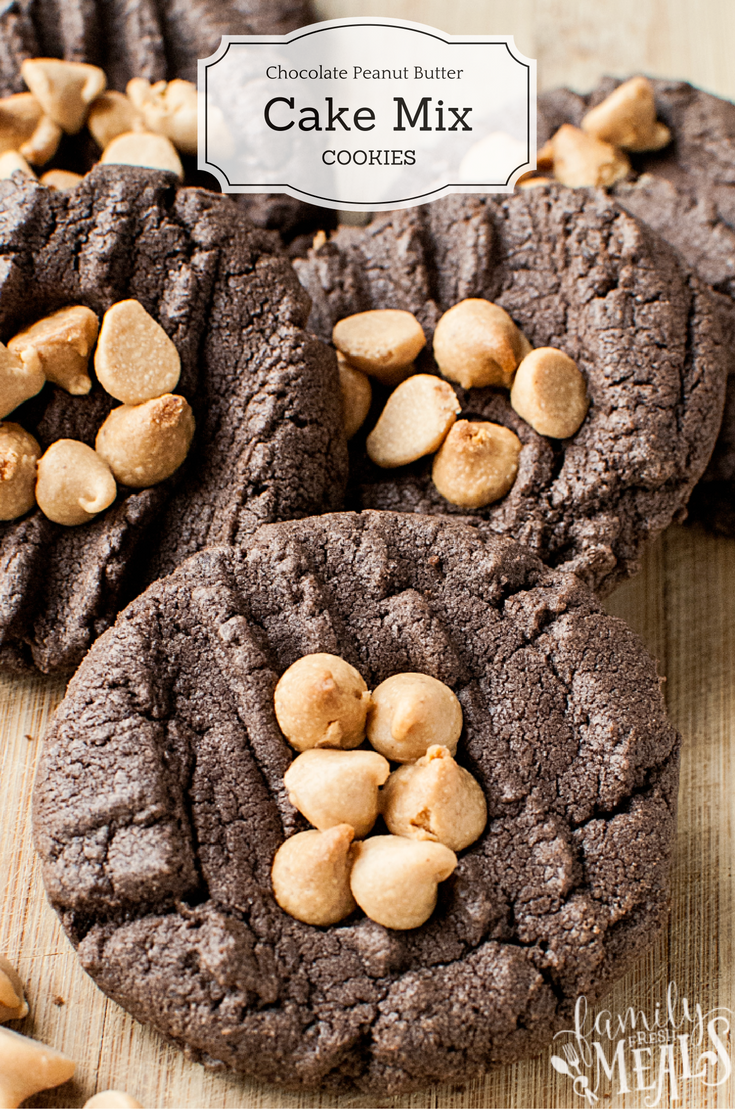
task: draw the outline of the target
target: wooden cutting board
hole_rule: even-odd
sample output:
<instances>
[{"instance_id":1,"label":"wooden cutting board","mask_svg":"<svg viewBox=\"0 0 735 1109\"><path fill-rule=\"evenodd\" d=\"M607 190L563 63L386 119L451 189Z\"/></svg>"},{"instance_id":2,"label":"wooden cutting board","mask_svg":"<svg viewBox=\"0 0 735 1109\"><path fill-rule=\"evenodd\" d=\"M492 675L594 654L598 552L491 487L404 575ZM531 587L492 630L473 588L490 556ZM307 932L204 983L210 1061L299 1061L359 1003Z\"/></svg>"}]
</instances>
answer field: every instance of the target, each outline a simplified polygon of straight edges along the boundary
<instances>
[{"instance_id":1,"label":"wooden cutting board","mask_svg":"<svg viewBox=\"0 0 735 1109\"><path fill-rule=\"evenodd\" d=\"M34 677L0 679L0 950L13 960L27 986L31 1016L17 1028L66 1052L78 1062L76 1077L64 1086L30 1100L32 1106L81 1106L94 1091L111 1087L131 1091L148 1109L243 1107L391 1106L454 1109L561 1109L572 1105L649 1109L657 1093L635 1089L633 1045L625 1045L630 1092L618 1093L618 1079L592 1103L550 1064L551 1050L537 1058L501 1068L464 1088L441 1087L399 1099L334 1098L316 1092L304 1097L204 1069L190 1062L102 995L80 968L44 895L30 839L31 790L44 727L65 689L61 681ZM604 1001L614 1017L630 1009L652 1016L673 982L694 1007L735 1009L733 910L735 905L733 823L735 808L735 541L714 538L701 530L674 526L648 552L640 574L609 598L608 609L631 624L660 662L669 709L684 738L678 831L670 923L652 950L634 965ZM520 50L539 60L539 88L564 83L587 89L606 71L625 76L637 71L689 79L720 95L735 97L735 4L730 0L609 0L603 5L563 0L319 0L320 16L389 15L425 22L453 33L513 33ZM735 1086L731 1077L717 1086L707 1086L701 1077L678 1082L676 1101L666 1089L658 1105L721 1108L735 1105ZM652 1059L639 1044L640 1083L649 1085L656 1076L644 1071ZM711 1082L724 1075L721 1063L705 1075ZM733 1050L725 1034L723 1052Z\"/></svg>"}]
</instances>

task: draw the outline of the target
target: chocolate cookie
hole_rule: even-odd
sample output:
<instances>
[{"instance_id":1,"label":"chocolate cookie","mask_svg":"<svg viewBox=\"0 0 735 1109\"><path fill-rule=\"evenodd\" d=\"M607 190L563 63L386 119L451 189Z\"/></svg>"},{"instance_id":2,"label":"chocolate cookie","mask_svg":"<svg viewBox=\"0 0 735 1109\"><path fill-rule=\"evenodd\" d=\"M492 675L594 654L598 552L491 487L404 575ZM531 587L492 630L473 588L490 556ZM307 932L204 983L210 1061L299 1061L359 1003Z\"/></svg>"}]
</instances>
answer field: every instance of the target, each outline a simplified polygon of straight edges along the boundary
<instances>
[{"instance_id":1,"label":"chocolate cookie","mask_svg":"<svg viewBox=\"0 0 735 1109\"><path fill-rule=\"evenodd\" d=\"M181 78L197 82L197 60L215 53L223 34L285 35L313 21L310 0L32 0L9 0L0 12L0 96L26 91L20 72L21 61L31 56L57 57L101 66L107 74L109 87L124 91L127 81L136 76L154 81Z\"/></svg>"},{"instance_id":2,"label":"chocolate cookie","mask_svg":"<svg viewBox=\"0 0 735 1109\"><path fill-rule=\"evenodd\" d=\"M147 490L120 489L116 502L91 523L69 528L52 523L38 511L0 527L0 663L14 668L34 665L45 672L73 668L126 601L157 575L166 573L191 553L213 542L240 542L260 524L340 507L346 464L336 366L332 353L303 329L310 303L271 234L256 229L230 200L207 191L175 187L169 174L117 166L96 168L73 192L59 193L17 177L0 185L0 338L5 342L30 322L66 305L84 304L100 316L113 302L136 297L170 336L178 350L182 369L177 390L192 404L197 428L188 459L173 477ZM90 445L114 402L96 382L88 396L73 396L51 383L10 417L37 438L43 449L58 438L77 438Z\"/></svg>"},{"instance_id":3,"label":"chocolate cookie","mask_svg":"<svg viewBox=\"0 0 735 1109\"><path fill-rule=\"evenodd\" d=\"M19 68L27 57L50 56L99 65L106 73L108 87L124 92L129 79L142 76L152 82L177 78L197 82L197 59L209 57L218 48L223 34L284 35L314 21L310 0L36 0L29 4L21 0L12 0L0 10L0 97L27 91ZM335 214L284 195L242 194L237 199L256 226L277 230L287 242L321 228L335 226ZM86 132L63 138L57 154L44 169L62 169L85 174L99 156L99 150ZM197 170L195 157L183 157L187 183L221 190L212 175Z\"/></svg>"},{"instance_id":4,"label":"chocolate cookie","mask_svg":"<svg viewBox=\"0 0 735 1109\"><path fill-rule=\"evenodd\" d=\"M420 208L378 216L365 230L344 228L295 266L313 301L311 327L327 341L338 319L372 308L403 308L417 315L429 340L416 368L436 373L429 345L438 316L464 298L484 298L501 304L535 347L558 346L577 363L586 380L592 406L580 430L570 439L556 440L537 434L511 407L506 389L455 387L464 417L508 426L523 443L516 482L504 499L472 513L491 531L522 540L547 563L576 571L596 590L606 590L637 569L641 547L682 514L690 493L709 460L721 417L725 372L718 318L708 289L683 267L672 248L603 193L552 186L500 199L473 197L451 198ZM349 506L464 515L469 511L448 503L432 484L430 457L390 471L372 464L365 451L365 437L386 397L383 393L362 431L351 443Z\"/></svg>"},{"instance_id":5,"label":"chocolate cookie","mask_svg":"<svg viewBox=\"0 0 735 1109\"><path fill-rule=\"evenodd\" d=\"M710 465L690 501L691 514L727 534L735 535L735 355L735 202L732 195L735 182L735 105L683 82L651 79L658 117L671 129L672 142L656 153L630 154L634 177L615 186L613 192L620 204L654 228L679 251L685 260L714 291L727 336L726 349L729 355L728 398L722 432ZM565 122L578 126L586 112L606 98L622 82L608 77L591 93L584 97L564 88L541 95L538 113L539 144L544 142Z\"/></svg>"},{"instance_id":6,"label":"chocolate cookie","mask_svg":"<svg viewBox=\"0 0 735 1109\"><path fill-rule=\"evenodd\" d=\"M46 738L35 798L35 834L48 893L84 966L106 993L199 1059L271 1082L337 1091L351 1087L390 1095L441 1081L468 1079L497 1064L543 1048L582 992L591 1000L647 945L666 917L677 789L679 738L667 719L654 663L625 624L603 612L576 576L546 568L522 546L446 518L364 511L267 526L241 547L204 550L145 591L94 646L73 679ZM277 726L272 695L279 677L295 660L313 651L337 654L359 669L371 688L398 671L420 671L447 683L459 698L465 720L456 758L482 785L488 805L488 826L440 888L439 906L426 924L410 931L391 931L356 912L339 924L322 928L300 923L277 907L270 885L270 865L281 842L306 824L289 802L282 778L294 755Z\"/></svg>"}]
</instances>

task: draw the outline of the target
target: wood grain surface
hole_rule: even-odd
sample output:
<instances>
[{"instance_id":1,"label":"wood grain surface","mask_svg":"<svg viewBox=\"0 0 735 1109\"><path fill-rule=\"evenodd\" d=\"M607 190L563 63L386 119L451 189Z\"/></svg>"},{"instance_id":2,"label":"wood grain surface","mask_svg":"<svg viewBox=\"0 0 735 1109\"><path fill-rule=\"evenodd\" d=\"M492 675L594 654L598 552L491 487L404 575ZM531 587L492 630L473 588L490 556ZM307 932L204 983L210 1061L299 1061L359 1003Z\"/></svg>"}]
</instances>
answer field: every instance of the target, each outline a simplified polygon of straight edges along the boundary
<instances>
[{"instance_id":1,"label":"wood grain surface","mask_svg":"<svg viewBox=\"0 0 735 1109\"><path fill-rule=\"evenodd\" d=\"M30 800L41 735L65 688L58 679L0 677L0 950L14 962L27 985L31 1016L12 1027L55 1046L78 1061L76 1077L64 1086L29 1100L31 1106L79 1106L98 1089L127 1089L149 1109L244 1107L392 1106L455 1109L559 1109L574 1105L650 1109L656 1091L606 1092L594 1104L574 1092L571 1079L552 1070L549 1050L539 1057L499 1069L467 1087L440 1087L400 1099L333 1098L317 1092L304 1097L201 1068L105 998L81 970L44 895L30 839ZM669 924L652 950L635 965L604 1000L609 1012L622 1015L629 1007L651 1013L665 998L669 982L706 1012L719 1006L735 1009L733 933L733 800L735 733L735 542L712 537L699 528L673 527L647 552L641 573L611 596L607 607L634 627L660 662L670 712L684 739L672 912ZM520 50L539 61L539 89L565 83L584 90L607 71L624 76L637 71L689 79L720 95L735 97L735 3L731 0L609 0L595 4L574 0L318 0L319 16L388 15L428 23L453 33L513 33ZM692 1078L665 1092L658 1105L718 1108L735 1106L735 1084L732 1077L717 1087Z\"/></svg>"}]
</instances>

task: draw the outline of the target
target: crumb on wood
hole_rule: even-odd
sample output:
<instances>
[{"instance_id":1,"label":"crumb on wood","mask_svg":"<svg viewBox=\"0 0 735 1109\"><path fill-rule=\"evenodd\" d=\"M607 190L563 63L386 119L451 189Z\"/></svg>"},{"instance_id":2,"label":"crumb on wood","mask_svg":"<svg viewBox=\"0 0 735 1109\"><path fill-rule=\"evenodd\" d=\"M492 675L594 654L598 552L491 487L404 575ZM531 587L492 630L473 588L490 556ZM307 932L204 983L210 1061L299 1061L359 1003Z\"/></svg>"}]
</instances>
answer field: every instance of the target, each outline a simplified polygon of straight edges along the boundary
<instances>
[{"instance_id":1,"label":"crumb on wood","mask_svg":"<svg viewBox=\"0 0 735 1109\"><path fill-rule=\"evenodd\" d=\"M34 741L35 737L33 735L26 733L25 735L25 739L29 741Z\"/></svg>"},{"instance_id":2,"label":"crumb on wood","mask_svg":"<svg viewBox=\"0 0 735 1109\"><path fill-rule=\"evenodd\" d=\"M60 995L56 995L53 1000L53 1004L58 1007L65 1005L65 999Z\"/></svg>"}]
</instances>

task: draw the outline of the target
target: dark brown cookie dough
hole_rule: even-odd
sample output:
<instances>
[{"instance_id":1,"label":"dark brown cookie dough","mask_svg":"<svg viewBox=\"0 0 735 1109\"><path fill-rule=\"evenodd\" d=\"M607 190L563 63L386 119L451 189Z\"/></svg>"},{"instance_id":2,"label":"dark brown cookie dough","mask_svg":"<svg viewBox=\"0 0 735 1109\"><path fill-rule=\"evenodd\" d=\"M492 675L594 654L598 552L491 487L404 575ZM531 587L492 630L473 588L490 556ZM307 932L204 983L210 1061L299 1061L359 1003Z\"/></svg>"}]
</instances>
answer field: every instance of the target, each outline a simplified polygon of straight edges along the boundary
<instances>
[{"instance_id":1,"label":"dark brown cookie dough","mask_svg":"<svg viewBox=\"0 0 735 1109\"><path fill-rule=\"evenodd\" d=\"M310 0L33 0L10 0L0 10L0 97L27 90L19 68L26 57L49 56L99 65L107 75L108 87L124 92L129 79L140 76L152 82L179 78L197 82L197 60L214 54L224 34L285 35L315 20ZM336 225L335 214L285 195L243 194L236 198L256 226L277 230L287 242ZM63 136L58 152L43 170L60 168L84 174L99 157L99 149L85 130L77 136ZM182 156L187 183L220 190L217 180L208 173L198 171L194 156Z\"/></svg>"},{"instance_id":2,"label":"dark brown cookie dough","mask_svg":"<svg viewBox=\"0 0 735 1109\"><path fill-rule=\"evenodd\" d=\"M649 224L668 240L715 293L728 337L726 347L729 357L728 398L722 432L710 465L690 501L690 514L726 534L735 535L735 188L735 105L683 82L651 79L659 118L671 129L673 142L657 153L631 154L633 178L614 187L614 196L626 209ZM578 125L586 112L607 97L621 82L609 77L585 97L563 88L540 96L538 116L539 144L545 142L564 122Z\"/></svg>"},{"instance_id":3,"label":"dark brown cookie dough","mask_svg":"<svg viewBox=\"0 0 735 1109\"><path fill-rule=\"evenodd\" d=\"M369 512L326 516L264 527L240 550L221 548L201 552L136 600L94 647L73 680L47 736L35 798L35 833L48 893L84 965L105 992L195 1056L270 1082L393 1094L441 1081L468 1080L490 1066L542 1049L582 992L594 999L649 942L666 916L677 788L679 740L665 713L654 663L629 628L603 611L575 576L546 568L523 547L446 518ZM300 923L278 908L270 888L270 863L283 838L306 827L282 785L293 754L274 720L273 693L280 674L299 657L319 650L338 654L357 667L371 688L398 671L421 671L442 680L458 694L465 718L457 758L481 783L488 802L488 827L440 889L439 906L427 924L413 931L389 931L357 912L335 927L319 928Z\"/></svg>"},{"instance_id":4,"label":"dark brown cookie dough","mask_svg":"<svg viewBox=\"0 0 735 1109\"><path fill-rule=\"evenodd\" d=\"M101 314L115 302L131 297L138 299L176 343L183 370L177 390L192 404L197 426L190 455L172 479L143 491L120 489L115 504L89 524L68 528L52 523L37 510L20 520L0 525L0 664L12 667L34 665L45 672L75 667L93 641L143 585L210 542L239 542L260 524L340 507L346 467L336 363L331 352L304 330L310 302L270 233L256 230L230 200L206 191L174 187L170 175L127 167L99 167L71 192L61 194L17 177L0 185L0 339L5 342L29 323L58 308L80 303ZM91 444L113 401L96 382L88 397L72 396L51 384L11 415L45 446L59 437L78 438Z\"/></svg>"},{"instance_id":5,"label":"dark brown cookie dough","mask_svg":"<svg viewBox=\"0 0 735 1109\"><path fill-rule=\"evenodd\" d=\"M692 488L708 463L721 417L725 374L719 322L709 291L681 265L674 250L602 192L551 187L526 191L507 198L455 197L425 207L379 216L364 230L344 228L295 267L313 300L311 325L326 341L337 319L371 308L400 308L416 313L430 339L416 366L424 372L437 372L430 351L434 326L441 313L465 297L486 297L505 308L535 346L557 346L574 359L586 378L592 402L588 416L575 436L562 442L540 436L514 412L504 389L457 389L464 418L486 419L509 426L523 442L518 478L507 497L471 514L491 531L522 540L546 562L576 571L595 589L606 591L637 569L641 547L682 514ZM351 443L349 506L461 515L469 513L442 498L431 482L431 457L395 470L380 469L368 460L364 441L386 396L376 388L377 401L363 430Z\"/></svg>"},{"instance_id":6,"label":"dark brown cookie dough","mask_svg":"<svg viewBox=\"0 0 735 1109\"><path fill-rule=\"evenodd\" d=\"M127 81L136 76L154 81L178 78L197 81L197 60L215 53L224 34L284 35L314 21L310 0L30 0L9 0L0 11L0 97L26 90L19 68L26 57L57 57L99 65L106 71L109 86L124 92Z\"/></svg>"}]
</instances>

